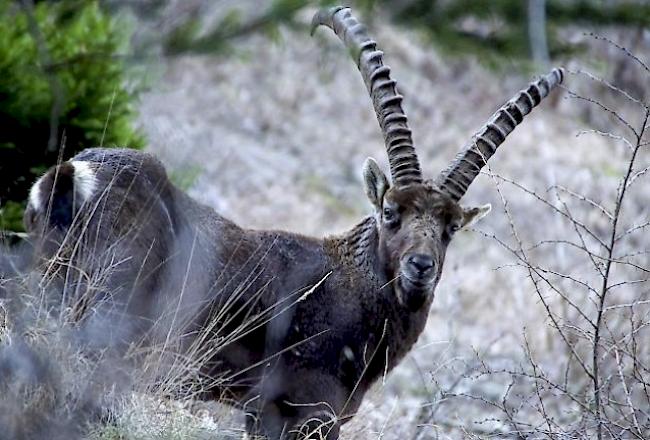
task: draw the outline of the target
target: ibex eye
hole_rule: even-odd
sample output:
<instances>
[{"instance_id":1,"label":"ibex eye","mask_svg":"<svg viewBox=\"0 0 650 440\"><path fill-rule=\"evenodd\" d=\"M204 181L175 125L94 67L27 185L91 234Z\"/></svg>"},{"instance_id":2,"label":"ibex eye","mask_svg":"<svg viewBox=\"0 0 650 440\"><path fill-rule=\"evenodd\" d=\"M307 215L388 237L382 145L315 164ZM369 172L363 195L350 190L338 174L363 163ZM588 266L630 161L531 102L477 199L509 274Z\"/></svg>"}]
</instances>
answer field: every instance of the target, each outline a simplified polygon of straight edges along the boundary
<instances>
[{"instance_id":1,"label":"ibex eye","mask_svg":"<svg viewBox=\"0 0 650 440\"><path fill-rule=\"evenodd\" d=\"M385 222L392 226L397 224L399 219L398 213L396 209L389 207L385 207L383 210L383 217Z\"/></svg>"}]
</instances>

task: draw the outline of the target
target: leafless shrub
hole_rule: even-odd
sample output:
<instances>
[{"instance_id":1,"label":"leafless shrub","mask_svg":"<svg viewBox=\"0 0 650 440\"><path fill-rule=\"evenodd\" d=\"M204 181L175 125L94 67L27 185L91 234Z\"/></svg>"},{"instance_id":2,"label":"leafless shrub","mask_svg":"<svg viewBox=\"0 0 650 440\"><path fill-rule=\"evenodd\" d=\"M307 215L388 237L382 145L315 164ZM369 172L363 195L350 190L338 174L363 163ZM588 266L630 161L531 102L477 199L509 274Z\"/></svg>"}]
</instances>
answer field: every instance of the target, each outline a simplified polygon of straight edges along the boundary
<instances>
[{"instance_id":1,"label":"leafless shrub","mask_svg":"<svg viewBox=\"0 0 650 440\"><path fill-rule=\"evenodd\" d=\"M544 191L529 188L502 176L491 173L510 225L508 236L483 233L513 257L512 266L527 276L532 290L546 315L547 335L542 347L528 338L539 334L541 329L523 329L522 360L490 357L489 347L469 359L465 357L441 359L442 368L433 373L437 392L422 412L422 426L438 434L449 431L450 426L468 437L557 438L648 438L650 434L650 290L647 203L642 202L650 168L648 161L650 103L619 88L605 79L584 70L573 71L574 78L593 83L607 92L595 98L568 90L568 98L605 113L610 123L607 128L582 131L577 136L600 136L611 140L613 156L624 155L624 167L617 167L614 160L604 174L592 169L595 184L581 191L555 181ZM519 214L510 205L512 194L531 199L552 215L554 224L539 224L534 234L521 233ZM461 399L469 414L477 414L470 408L479 406L484 417L470 421L461 417L451 421L440 416L442 407ZM650 78L650 69L644 61L607 38L595 36L597 42L610 45L623 53L646 78Z\"/></svg>"}]
</instances>

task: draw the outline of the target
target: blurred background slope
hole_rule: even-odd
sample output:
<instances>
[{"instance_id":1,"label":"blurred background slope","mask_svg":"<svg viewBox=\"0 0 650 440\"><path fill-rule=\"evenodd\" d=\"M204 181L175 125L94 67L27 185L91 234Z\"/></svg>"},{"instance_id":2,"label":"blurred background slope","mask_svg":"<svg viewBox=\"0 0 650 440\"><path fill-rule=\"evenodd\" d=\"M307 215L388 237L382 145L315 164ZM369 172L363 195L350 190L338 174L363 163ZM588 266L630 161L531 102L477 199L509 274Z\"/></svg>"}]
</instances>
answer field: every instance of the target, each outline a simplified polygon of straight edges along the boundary
<instances>
[{"instance_id":1,"label":"blurred background slope","mask_svg":"<svg viewBox=\"0 0 650 440\"><path fill-rule=\"evenodd\" d=\"M373 156L387 169L383 143L371 105L358 71L337 39L325 28L310 39L307 27L317 4L300 0L250 1L164 0L132 1L100 1L101 11L126 26L124 32L133 33L128 48L113 52L114 58L130 68L124 84L146 84L147 88L127 88L138 113L132 124L146 140L145 149L163 160L172 179L196 198L246 227L285 229L318 236L343 231L371 211L362 188L361 166L366 156ZM571 362L526 271L513 265L517 260L492 237L513 244L512 221L525 245L566 238L572 227L535 199L493 175L503 176L569 207L576 218L596 230L607 231L607 224L587 202L557 197L558 185L603 204L613 199L630 158L626 146L615 138L621 131L614 115L560 89L515 130L464 199L465 204L492 203L495 210L473 231L459 233L451 247L428 325L416 348L386 380L376 386L356 418L344 428L345 438L417 438L504 435L513 429L497 406L513 381L511 375L487 374L512 369L534 358L540 367L561 375ZM642 102L648 102L650 75L623 52L589 33L611 38L647 63L650 55L650 5L643 1L417 1L359 0L351 4L370 29L398 81L424 171L434 176L498 107L551 65L563 65L571 71L565 82L566 88L615 109L634 125L643 120L643 110L580 71L597 74ZM593 283L593 268L578 254L559 247L536 249L533 257ZM631 225L644 225L650 214L642 184L628 198L625 220ZM640 267L647 268L650 243L643 228L626 246L641 253ZM615 301L644 300L649 296L645 280L626 289ZM551 305L568 325L574 322L576 314L547 292ZM522 397L519 402L531 426L541 422L535 406ZM577 300L590 314L593 301L576 291ZM48 2L20 2L12 5L22 11ZM641 168L649 163L646 147L639 152ZM650 337L645 326L641 342L650 347ZM633 279L637 273L620 273L621 279ZM57 142L62 145L65 130L60 128ZM603 136L582 130L597 130L614 136ZM113 118L99 128L113 127ZM587 387L578 376L576 387ZM44 150L46 143L29 144Z\"/></svg>"}]
</instances>

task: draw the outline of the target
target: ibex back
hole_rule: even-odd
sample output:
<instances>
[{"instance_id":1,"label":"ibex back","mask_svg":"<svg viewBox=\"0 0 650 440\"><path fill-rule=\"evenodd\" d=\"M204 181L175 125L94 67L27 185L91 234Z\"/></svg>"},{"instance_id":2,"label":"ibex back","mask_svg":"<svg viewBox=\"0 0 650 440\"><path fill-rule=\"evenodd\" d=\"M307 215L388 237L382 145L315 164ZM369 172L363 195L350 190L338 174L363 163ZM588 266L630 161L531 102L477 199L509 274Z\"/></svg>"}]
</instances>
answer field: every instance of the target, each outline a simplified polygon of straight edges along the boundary
<instances>
[{"instance_id":1,"label":"ibex back","mask_svg":"<svg viewBox=\"0 0 650 440\"><path fill-rule=\"evenodd\" d=\"M435 180L424 180L395 84L376 44L347 9L339 7L317 13L312 24L330 26L350 50L369 91L384 138L390 165L390 182L372 158L367 160L363 169L366 193L375 211L343 235L319 239L281 231L259 231L244 229L188 197L170 183L161 164L149 154L128 150L90 149L52 169L34 184L26 214L27 229L42 240L40 251L48 274L61 274L67 281L63 288L70 293L69 279L87 280L110 263L115 267L107 276L110 292L97 290L89 306L99 313L117 313L130 317L112 331L145 330L160 316L160 304L176 305L168 327L182 335L178 349L204 347L198 377L214 379L202 387L202 398L229 399L247 412L247 432L273 439L303 437L337 439L340 426L354 415L371 383L399 362L422 333L442 270L446 250L455 232L485 215L490 207L463 208L458 201L508 134L564 77L558 68L521 92L499 109ZM104 311L97 298L112 298ZM72 270L83 271L84 277L70 276Z\"/></svg>"}]
</instances>

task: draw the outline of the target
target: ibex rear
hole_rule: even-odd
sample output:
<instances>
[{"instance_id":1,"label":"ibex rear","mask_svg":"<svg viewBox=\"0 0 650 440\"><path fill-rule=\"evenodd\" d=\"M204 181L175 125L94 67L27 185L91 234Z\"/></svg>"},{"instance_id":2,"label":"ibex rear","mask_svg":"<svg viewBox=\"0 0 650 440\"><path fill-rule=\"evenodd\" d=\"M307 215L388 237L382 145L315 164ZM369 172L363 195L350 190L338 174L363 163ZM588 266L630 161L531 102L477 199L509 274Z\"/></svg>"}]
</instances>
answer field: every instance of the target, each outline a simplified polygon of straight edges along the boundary
<instances>
[{"instance_id":1,"label":"ibex rear","mask_svg":"<svg viewBox=\"0 0 650 440\"><path fill-rule=\"evenodd\" d=\"M396 85L375 43L347 8L339 7L317 13L312 26L327 25L343 40L355 60L369 92L384 138L390 165L390 182L373 159L368 159L363 168L366 193L375 211L343 235L318 239L287 232L246 230L188 197L170 183L161 164L150 155L130 150L89 149L51 170L33 186L26 215L27 230L43 239L40 254L49 274L60 274L69 284L69 279L86 280L110 262L116 266L112 275L122 283L108 283L113 290L96 292L97 298L110 298L104 312L128 316L129 329L148 330L159 315L161 303L175 305L176 313L168 316L169 327L183 335L177 349L215 347L204 352L198 377L212 378L200 397L229 400L246 411L248 433L272 438L338 438L339 427L355 414L367 390L376 379L399 362L415 342L424 327L449 244L455 232L484 216L490 207L464 208L458 203L483 166L518 123L563 79L562 71L557 69L522 91L500 108L435 180L424 180ZM87 307L101 308L95 297ZM69 276L74 269L84 273L83 277Z\"/></svg>"}]
</instances>

